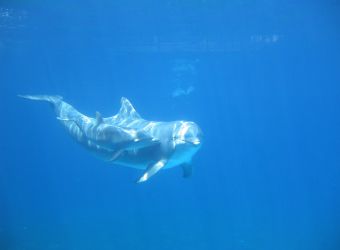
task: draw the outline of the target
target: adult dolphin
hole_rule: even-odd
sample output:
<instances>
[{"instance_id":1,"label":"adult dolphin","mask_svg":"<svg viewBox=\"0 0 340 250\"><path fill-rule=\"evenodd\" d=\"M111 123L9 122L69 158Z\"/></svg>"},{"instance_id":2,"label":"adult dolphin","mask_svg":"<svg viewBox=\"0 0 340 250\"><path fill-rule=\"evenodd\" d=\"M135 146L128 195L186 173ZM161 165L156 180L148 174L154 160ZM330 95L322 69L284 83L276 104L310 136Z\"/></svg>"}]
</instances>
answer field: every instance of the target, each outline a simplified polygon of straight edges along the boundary
<instances>
[{"instance_id":1,"label":"adult dolphin","mask_svg":"<svg viewBox=\"0 0 340 250\"><path fill-rule=\"evenodd\" d=\"M188 121L156 122L143 119L136 111L128 99L122 97L120 111L112 117L104 118L97 111L95 119L82 114L69 104L63 101L61 96L35 95L20 95L20 97L32 100L36 100L47 101L53 105L58 118L72 136L80 143L106 160L123 166L142 169L146 172L138 179L138 183L146 181L160 170L170 168L177 166L181 166L183 170L183 176L187 177L191 175L192 169L191 163L193 155L197 152L201 145L202 132L196 123Z\"/></svg>"}]
</instances>

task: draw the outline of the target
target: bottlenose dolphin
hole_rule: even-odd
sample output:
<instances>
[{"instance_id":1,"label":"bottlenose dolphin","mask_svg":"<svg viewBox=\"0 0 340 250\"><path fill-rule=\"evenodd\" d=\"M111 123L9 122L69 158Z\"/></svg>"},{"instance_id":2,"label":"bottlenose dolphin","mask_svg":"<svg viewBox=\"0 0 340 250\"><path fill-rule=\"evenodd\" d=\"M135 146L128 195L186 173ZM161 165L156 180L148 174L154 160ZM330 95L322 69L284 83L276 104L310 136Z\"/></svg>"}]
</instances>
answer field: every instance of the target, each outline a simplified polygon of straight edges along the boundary
<instances>
[{"instance_id":1,"label":"bottlenose dolphin","mask_svg":"<svg viewBox=\"0 0 340 250\"><path fill-rule=\"evenodd\" d=\"M160 170L180 166L182 167L184 177L190 176L192 171L191 161L193 156L201 146L202 132L196 123L188 121L156 122L143 119L136 111L128 99L123 97L121 99L121 106L119 112L115 115L111 117L103 118L98 111L95 118L89 117L81 113L69 104L63 101L62 96L36 95L18 95L20 97L32 100L46 101L52 104L58 119L64 126L69 133L81 144L100 157L110 162L120 165L145 170L144 174L137 180L138 183L146 181Z\"/></svg>"}]
</instances>

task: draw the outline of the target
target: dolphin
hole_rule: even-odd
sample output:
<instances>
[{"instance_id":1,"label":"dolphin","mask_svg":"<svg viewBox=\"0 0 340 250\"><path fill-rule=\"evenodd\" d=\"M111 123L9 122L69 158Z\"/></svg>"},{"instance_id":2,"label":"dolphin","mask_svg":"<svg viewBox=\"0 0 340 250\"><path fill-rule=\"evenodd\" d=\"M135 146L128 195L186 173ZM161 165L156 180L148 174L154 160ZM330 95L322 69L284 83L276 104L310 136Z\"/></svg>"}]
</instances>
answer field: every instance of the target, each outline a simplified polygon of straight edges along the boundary
<instances>
[{"instance_id":1,"label":"dolphin","mask_svg":"<svg viewBox=\"0 0 340 250\"><path fill-rule=\"evenodd\" d=\"M196 123L189 121L176 121L166 122L145 120L139 115L129 100L123 96L121 99L121 106L119 112L114 116L103 118L99 112L96 112L96 117L92 118L85 115L76 110L73 106L65 102L61 96L39 95L18 95L20 97L32 100L45 101L49 102L53 106L58 119L75 140L100 157L112 163L127 167L140 169L144 171L143 175L137 180L137 183L144 182L161 170L179 166L182 168L184 177L191 177L192 169L192 158L201 146L202 142L202 131Z\"/></svg>"}]
</instances>

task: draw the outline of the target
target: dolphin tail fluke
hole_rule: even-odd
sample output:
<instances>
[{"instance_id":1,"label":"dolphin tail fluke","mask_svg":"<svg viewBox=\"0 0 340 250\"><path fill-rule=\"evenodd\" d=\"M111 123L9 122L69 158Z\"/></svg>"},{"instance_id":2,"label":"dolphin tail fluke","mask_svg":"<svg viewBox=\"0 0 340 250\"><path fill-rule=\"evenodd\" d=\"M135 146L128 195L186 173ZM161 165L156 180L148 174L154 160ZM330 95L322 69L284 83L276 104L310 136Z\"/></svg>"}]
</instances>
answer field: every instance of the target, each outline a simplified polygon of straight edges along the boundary
<instances>
[{"instance_id":1,"label":"dolphin tail fluke","mask_svg":"<svg viewBox=\"0 0 340 250\"><path fill-rule=\"evenodd\" d=\"M61 96L56 95L50 96L52 95L18 95L18 97L25 98L25 99L41 101L46 101L51 103L54 104L63 99Z\"/></svg>"}]
</instances>

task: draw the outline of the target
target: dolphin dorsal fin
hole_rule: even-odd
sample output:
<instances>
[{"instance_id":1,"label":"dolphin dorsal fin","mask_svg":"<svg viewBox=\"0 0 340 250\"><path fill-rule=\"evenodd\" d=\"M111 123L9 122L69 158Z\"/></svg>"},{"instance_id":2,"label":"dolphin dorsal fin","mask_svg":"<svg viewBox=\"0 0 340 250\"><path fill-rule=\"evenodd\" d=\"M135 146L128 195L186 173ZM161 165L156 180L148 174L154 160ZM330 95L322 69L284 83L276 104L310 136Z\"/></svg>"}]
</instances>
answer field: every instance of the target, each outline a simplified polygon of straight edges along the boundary
<instances>
[{"instance_id":1,"label":"dolphin dorsal fin","mask_svg":"<svg viewBox=\"0 0 340 250\"><path fill-rule=\"evenodd\" d=\"M97 125L98 125L102 123L103 123L103 118L100 112L97 111L96 114L96 119Z\"/></svg>"},{"instance_id":2,"label":"dolphin dorsal fin","mask_svg":"<svg viewBox=\"0 0 340 250\"><path fill-rule=\"evenodd\" d=\"M123 97L121 99L121 107L118 114L119 117L124 118L140 119L141 117L136 111L133 106L127 98Z\"/></svg>"}]
</instances>

